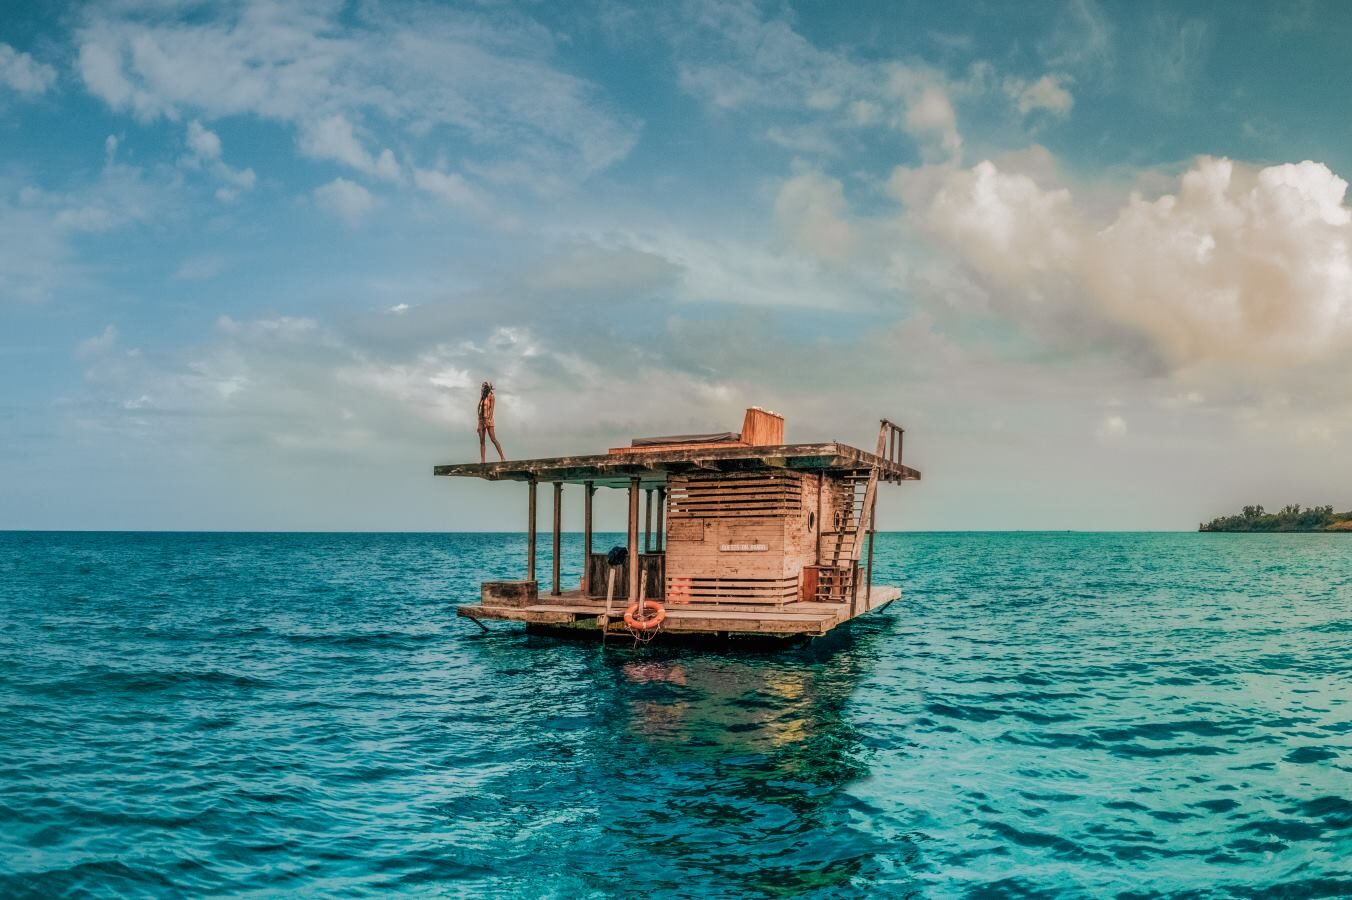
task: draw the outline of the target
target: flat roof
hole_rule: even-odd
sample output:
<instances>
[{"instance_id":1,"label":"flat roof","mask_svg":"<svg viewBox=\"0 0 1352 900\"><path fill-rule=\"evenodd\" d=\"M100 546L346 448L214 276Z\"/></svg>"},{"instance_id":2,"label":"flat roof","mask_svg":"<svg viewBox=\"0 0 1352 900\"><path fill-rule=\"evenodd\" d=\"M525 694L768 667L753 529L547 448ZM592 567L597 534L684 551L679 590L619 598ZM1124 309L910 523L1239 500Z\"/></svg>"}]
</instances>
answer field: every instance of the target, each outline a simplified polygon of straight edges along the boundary
<instances>
[{"instance_id":1,"label":"flat roof","mask_svg":"<svg viewBox=\"0 0 1352 900\"><path fill-rule=\"evenodd\" d=\"M621 487L637 476L645 485L660 486L673 474L786 470L841 473L879 468L881 480L892 482L920 480L921 473L915 469L838 442L761 446L743 445L659 448L634 448L630 451L615 451L605 454L494 462L436 465L433 472L436 476L475 477L493 480L581 483L590 481L599 486Z\"/></svg>"}]
</instances>

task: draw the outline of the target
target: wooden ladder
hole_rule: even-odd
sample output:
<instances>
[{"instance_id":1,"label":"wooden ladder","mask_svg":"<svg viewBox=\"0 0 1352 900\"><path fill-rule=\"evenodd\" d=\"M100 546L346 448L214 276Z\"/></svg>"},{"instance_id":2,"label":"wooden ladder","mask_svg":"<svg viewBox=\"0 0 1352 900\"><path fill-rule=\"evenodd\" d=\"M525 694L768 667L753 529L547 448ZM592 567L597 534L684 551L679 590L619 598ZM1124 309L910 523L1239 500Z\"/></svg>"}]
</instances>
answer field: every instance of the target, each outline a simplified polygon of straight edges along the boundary
<instances>
[{"instance_id":1,"label":"wooden ladder","mask_svg":"<svg viewBox=\"0 0 1352 900\"><path fill-rule=\"evenodd\" d=\"M832 531L822 533L822 538L830 541L829 547L823 547L823 559L819 567L815 599L822 602L842 602L854 599L857 591L858 564L866 535L872 525L880 467L874 464L867 471L848 474L844 477L845 488L841 491ZM902 429L885 418L881 421L876 456L888 462L900 463Z\"/></svg>"}]
</instances>

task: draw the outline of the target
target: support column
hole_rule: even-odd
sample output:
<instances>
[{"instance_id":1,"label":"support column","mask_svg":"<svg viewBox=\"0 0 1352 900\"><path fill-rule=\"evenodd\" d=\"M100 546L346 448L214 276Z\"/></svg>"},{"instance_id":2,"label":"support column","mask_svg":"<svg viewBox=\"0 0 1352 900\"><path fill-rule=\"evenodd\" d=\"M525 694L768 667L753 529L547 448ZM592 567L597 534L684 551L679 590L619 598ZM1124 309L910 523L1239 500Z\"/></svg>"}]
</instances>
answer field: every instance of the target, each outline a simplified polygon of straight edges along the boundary
<instances>
[{"instance_id":1,"label":"support column","mask_svg":"<svg viewBox=\"0 0 1352 900\"><path fill-rule=\"evenodd\" d=\"M657 522L655 547L660 553L665 551L666 500L666 487L659 487L657 490L658 497L657 510Z\"/></svg>"},{"instance_id":2,"label":"support column","mask_svg":"<svg viewBox=\"0 0 1352 900\"><path fill-rule=\"evenodd\" d=\"M561 562L561 528L562 482L554 482L553 504L552 583L551 595L556 596L561 595L561 582L560 578Z\"/></svg>"},{"instance_id":3,"label":"support column","mask_svg":"<svg viewBox=\"0 0 1352 900\"><path fill-rule=\"evenodd\" d=\"M527 569L526 580L532 582L536 580L536 531L537 509L537 482L532 477L528 484L528 516L527 539Z\"/></svg>"},{"instance_id":4,"label":"support column","mask_svg":"<svg viewBox=\"0 0 1352 900\"><path fill-rule=\"evenodd\" d=\"M822 564L821 535L825 527L822 518L824 483L824 476L819 470L817 478L817 499L815 520L816 524L816 555L815 564L819 566Z\"/></svg>"},{"instance_id":5,"label":"support column","mask_svg":"<svg viewBox=\"0 0 1352 900\"><path fill-rule=\"evenodd\" d=\"M628 598L630 603L638 602L639 580L640 565L638 540L639 518L639 503L640 481L639 477L633 477L630 482L629 493L628 534L628 555L629 559Z\"/></svg>"},{"instance_id":6,"label":"support column","mask_svg":"<svg viewBox=\"0 0 1352 900\"><path fill-rule=\"evenodd\" d=\"M652 552L653 501L653 489L650 488L645 491L645 512L644 535L644 553Z\"/></svg>"},{"instance_id":7,"label":"support column","mask_svg":"<svg viewBox=\"0 0 1352 900\"><path fill-rule=\"evenodd\" d=\"M589 481L584 483L584 556L581 586L584 596L588 595L590 588L589 578L590 566L590 559L592 552L593 524L593 497L595 490L593 483Z\"/></svg>"}]
</instances>

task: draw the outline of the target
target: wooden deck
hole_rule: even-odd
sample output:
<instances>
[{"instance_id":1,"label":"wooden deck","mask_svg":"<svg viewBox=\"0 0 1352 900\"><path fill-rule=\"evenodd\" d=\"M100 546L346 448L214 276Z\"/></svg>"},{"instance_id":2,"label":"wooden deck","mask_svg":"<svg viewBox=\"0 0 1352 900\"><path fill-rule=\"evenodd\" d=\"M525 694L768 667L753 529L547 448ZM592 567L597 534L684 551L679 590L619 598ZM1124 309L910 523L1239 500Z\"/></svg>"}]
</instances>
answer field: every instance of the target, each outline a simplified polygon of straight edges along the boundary
<instances>
[{"instance_id":1,"label":"wooden deck","mask_svg":"<svg viewBox=\"0 0 1352 900\"><path fill-rule=\"evenodd\" d=\"M883 608L901 597L900 588L875 585L865 599L862 588L852 617L850 603L791 602L782 606L740 604L735 606L690 603L666 605L667 616L658 633L693 635L755 635L767 637L819 637L857 616ZM563 629L600 634L606 611L606 601L586 597L579 591L567 591L558 596L541 597L540 602L522 606L461 605L457 610L458 615L479 621L490 620L514 621L549 629ZM624 603L616 601L607 630L612 634L628 634L623 621Z\"/></svg>"},{"instance_id":2,"label":"wooden deck","mask_svg":"<svg viewBox=\"0 0 1352 900\"><path fill-rule=\"evenodd\" d=\"M739 444L666 448L617 448L608 454L434 466L435 476L479 477L491 480L568 483L588 483L598 486L624 487L637 478L643 487L664 486L671 474L738 472L752 472L781 469L793 471L836 472L877 470L882 481L897 483L921 479L920 472L895 460L836 442L751 447Z\"/></svg>"}]
</instances>

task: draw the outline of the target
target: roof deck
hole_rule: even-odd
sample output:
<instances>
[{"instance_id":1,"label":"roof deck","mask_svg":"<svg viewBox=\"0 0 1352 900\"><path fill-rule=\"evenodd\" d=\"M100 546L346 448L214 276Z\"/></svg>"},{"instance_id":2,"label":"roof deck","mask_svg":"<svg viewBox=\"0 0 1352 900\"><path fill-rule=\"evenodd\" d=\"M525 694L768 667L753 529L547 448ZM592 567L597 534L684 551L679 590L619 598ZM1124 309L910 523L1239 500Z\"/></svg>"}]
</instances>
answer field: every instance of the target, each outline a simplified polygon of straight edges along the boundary
<instances>
[{"instance_id":1,"label":"roof deck","mask_svg":"<svg viewBox=\"0 0 1352 900\"><path fill-rule=\"evenodd\" d=\"M643 487L663 485L672 474L782 470L825 472L850 472L876 468L883 482L919 481L921 472L896 461L838 442L750 446L743 444L702 444L623 448L602 454L482 463L436 465L433 474L440 476L475 477L498 480L592 484L596 486L627 487L637 477Z\"/></svg>"}]
</instances>

